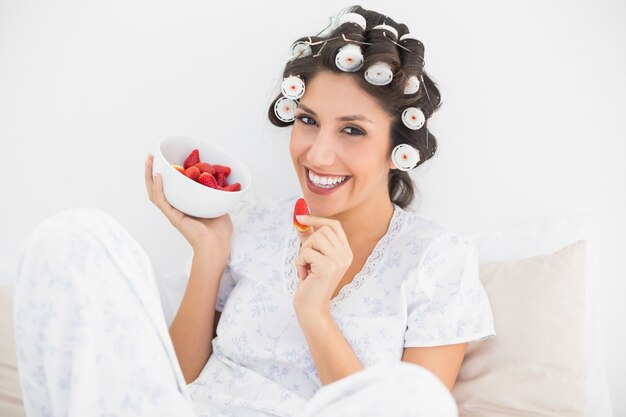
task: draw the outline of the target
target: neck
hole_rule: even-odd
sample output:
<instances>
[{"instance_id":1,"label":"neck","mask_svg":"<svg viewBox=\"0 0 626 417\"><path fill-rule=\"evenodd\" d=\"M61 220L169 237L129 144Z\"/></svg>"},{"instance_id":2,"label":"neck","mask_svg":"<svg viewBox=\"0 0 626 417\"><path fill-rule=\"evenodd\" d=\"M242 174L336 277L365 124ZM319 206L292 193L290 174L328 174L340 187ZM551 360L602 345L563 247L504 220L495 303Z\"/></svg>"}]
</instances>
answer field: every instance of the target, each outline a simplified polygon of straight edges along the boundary
<instances>
[{"instance_id":1,"label":"neck","mask_svg":"<svg viewBox=\"0 0 626 417\"><path fill-rule=\"evenodd\" d=\"M390 200L385 200L381 203L376 201L358 206L346 212L339 213L329 217L340 221L349 243L352 248L362 245L373 245L381 239L388 230L394 210L394 206Z\"/></svg>"}]
</instances>

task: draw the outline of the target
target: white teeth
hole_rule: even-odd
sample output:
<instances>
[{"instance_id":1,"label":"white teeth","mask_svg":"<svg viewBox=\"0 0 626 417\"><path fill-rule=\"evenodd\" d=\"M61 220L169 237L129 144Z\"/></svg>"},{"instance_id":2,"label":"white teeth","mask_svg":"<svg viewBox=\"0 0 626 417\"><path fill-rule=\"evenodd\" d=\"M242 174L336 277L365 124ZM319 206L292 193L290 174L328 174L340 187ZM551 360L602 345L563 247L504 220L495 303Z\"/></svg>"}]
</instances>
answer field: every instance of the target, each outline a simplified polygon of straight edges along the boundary
<instances>
[{"instance_id":1,"label":"white teeth","mask_svg":"<svg viewBox=\"0 0 626 417\"><path fill-rule=\"evenodd\" d=\"M319 185L323 185L327 186L336 185L339 183L343 182L347 177L346 176L338 177L321 177L313 173L312 171L308 170L309 174L309 178L314 184Z\"/></svg>"}]
</instances>

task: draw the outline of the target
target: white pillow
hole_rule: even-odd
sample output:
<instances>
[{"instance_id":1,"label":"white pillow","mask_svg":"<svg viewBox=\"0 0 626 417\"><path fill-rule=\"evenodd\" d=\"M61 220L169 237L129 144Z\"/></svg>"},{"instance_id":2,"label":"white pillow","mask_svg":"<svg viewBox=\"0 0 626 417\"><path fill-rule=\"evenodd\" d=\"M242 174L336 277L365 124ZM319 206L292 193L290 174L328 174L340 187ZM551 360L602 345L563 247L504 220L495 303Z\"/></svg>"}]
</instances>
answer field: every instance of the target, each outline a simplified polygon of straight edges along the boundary
<instances>
[{"instance_id":1,"label":"white pillow","mask_svg":"<svg viewBox=\"0 0 626 417\"><path fill-rule=\"evenodd\" d=\"M480 263L480 278L493 309L496 337L469 345L452 393L458 404L459 416L506 417L536 415L556 417L567 416L585 417L586 413L586 383L584 352L584 333L586 240L580 240L553 253L517 260Z\"/></svg>"},{"instance_id":2,"label":"white pillow","mask_svg":"<svg viewBox=\"0 0 626 417\"><path fill-rule=\"evenodd\" d=\"M585 297L586 304L584 326L585 330L584 345L584 352L587 371L586 385L587 405L587 417L613 417L608 381L605 368L605 343L602 329L603 321L601 312L602 298L602 282L597 272L597 243L595 218L590 211L565 214L532 222L521 223L497 230L465 233L463 234L477 244L480 263L515 260L552 253L567 245L582 239L587 241L587 251Z\"/></svg>"}]
</instances>

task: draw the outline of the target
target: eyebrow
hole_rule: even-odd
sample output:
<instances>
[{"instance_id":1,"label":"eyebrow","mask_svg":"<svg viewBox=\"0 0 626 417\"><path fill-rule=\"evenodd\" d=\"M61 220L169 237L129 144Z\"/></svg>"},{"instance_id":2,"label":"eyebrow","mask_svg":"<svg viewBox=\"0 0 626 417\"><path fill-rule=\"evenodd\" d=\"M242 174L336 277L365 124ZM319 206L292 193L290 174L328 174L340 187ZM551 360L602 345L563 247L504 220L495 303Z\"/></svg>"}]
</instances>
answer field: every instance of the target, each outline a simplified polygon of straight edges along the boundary
<instances>
[{"instance_id":1,"label":"eyebrow","mask_svg":"<svg viewBox=\"0 0 626 417\"><path fill-rule=\"evenodd\" d=\"M371 123L375 123L373 121L360 114L355 114L357 115L350 115L339 117L336 118L337 121L350 121L359 120ZM317 117L317 115L313 110L302 104L298 104L297 108L298 107L301 108L306 111Z\"/></svg>"}]
</instances>

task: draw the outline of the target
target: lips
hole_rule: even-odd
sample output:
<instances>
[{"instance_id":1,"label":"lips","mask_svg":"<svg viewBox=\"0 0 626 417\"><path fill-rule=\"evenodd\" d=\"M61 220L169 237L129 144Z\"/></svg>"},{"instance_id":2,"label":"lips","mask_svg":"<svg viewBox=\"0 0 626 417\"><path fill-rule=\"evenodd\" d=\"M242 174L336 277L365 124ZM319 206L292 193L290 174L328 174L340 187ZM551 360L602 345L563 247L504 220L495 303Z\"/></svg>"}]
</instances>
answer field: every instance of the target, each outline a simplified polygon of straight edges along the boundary
<instances>
[{"instance_id":1,"label":"lips","mask_svg":"<svg viewBox=\"0 0 626 417\"><path fill-rule=\"evenodd\" d=\"M320 187L314 184L310 179L308 173L308 168L306 168L305 173L306 179L305 179L307 186L312 193L324 195L332 193L339 189L350 180L353 176L345 176L346 178L342 182L335 186L330 188L326 188Z\"/></svg>"},{"instance_id":2,"label":"lips","mask_svg":"<svg viewBox=\"0 0 626 417\"><path fill-rule=\"evenodd\" d=\"M316 175L322 177L345 177L343 182L345 182L351 178L353 176L341 174L320 174L312 170L305 166L305 173L306 179L310 181L309 172L310 171L314 173Z\"/></svg>"},{"instance_id":3,"label":"lips","mask_svg":"<svg viewBox=\"0 0 626 417\"><path fill-rule=\"evenodd\" d=\"M321 177L351 177L350 175L340 174L322 174L315 171L305 166L305 170L308 177L308 171L310 171L317 175Z\"/></svg>"}]
</instances>

